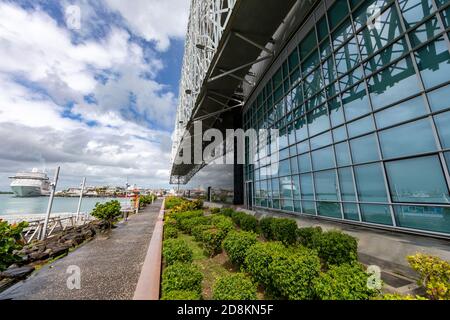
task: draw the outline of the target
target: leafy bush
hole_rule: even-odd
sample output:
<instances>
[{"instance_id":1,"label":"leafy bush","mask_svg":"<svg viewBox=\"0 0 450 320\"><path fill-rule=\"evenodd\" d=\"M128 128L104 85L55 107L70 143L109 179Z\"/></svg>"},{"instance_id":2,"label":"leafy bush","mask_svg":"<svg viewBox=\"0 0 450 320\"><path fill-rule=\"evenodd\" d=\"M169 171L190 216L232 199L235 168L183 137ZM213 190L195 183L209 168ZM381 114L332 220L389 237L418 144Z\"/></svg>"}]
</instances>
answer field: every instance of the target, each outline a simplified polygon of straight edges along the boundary
<instances>
[{"instance_id":1,"label":"leafy bush","mask_svg":"<svg viewBox=\"0 0 450 320\"><path fill-rule=\"evenodd\" d=\"M164 226L164 240L176 238L178 237L178 230L175 225L169 223L165 223Z\"/></svg>"},{"instance_id":2,"label":"leafy bush","mask_svg":"<svg viewBox=\"0 0 450 320\"><path fill-rule=\"evenodd\" d=\"M219 278L216 282L213 287L213 299L218 300L256 300L257 296L256 297L257 290L256 286L248 277L241 273L236 273Z\"/></svg>"},{"instance_id":3,"label":"leafy bush","mask_svg":"<svg viewBox=\"0 0 450 320\"><path fill-rule=\"evenodd\" d=\"M260 228L263 235L267 240L273 240L272 229L272 223L275 218L271 217L265 217L260 220Z\"/></svg>"},{"instance_id":4,"label":"leafy bush","mask_svg":"<svg viewBox=\"0 0 450 320\"><path fill-rule=\"evenodd\" d=\"M20 257L14 253L17 250L21 250L25 244L22 240L22 233L24 229L29 225L25 221L18 224L12 224L12 225L5 221L0 220L0 271L7 269L10 265L16 262L20 261Z\"/></svg>"},{"instance_id":5,"label":"leafy bush","mask_svg":"<svg viewBox=\"0 0 450 320\"><path fill-rule=\"evenodd\" d=\"M338 231L329 231L321 234L319 237L315 237L315 246L318 252L320 258L323 259L327 266L334 265L338 265L346 263L351 263L357 260L357 242L356 238Z\"/></svg>"},{"instance_id":6,"label":"leafy bush","mask_svg":"<svg viewBox=\"0 0 450 320\"><path fill-rule=\"evenodd\" d=\"M234 212L233 212L231 216L233 223L240 227L241 225L241 220L246 214L242 212L236 211Z\"/></svg>"},{"instance_id":7,"label":"leafy bush","mask_svg":"<svg viewBox=\"0 0 450 320\"><path fill-rule=\"evenodd\" d=\"M295 220L283 218L281 219L273 219L271 225L271 233L274 240L279 241L287 245L296 243L297 235L296 233L298 228Z\"/></svg>"},{"instance_id":8,"label":"leafy bush","mask_svg":"<svg viewBox=\"0 0 450 320\"><path fill-rule=\"evenodd\" d=\"M313 248L316 247L316 239L321 236L322 232L322 230L320 226L318 227L309 227L301 228L297 229L297 239L298 243L304 246L309 248Z\"/></svg>"},{"instance_id":9,"label":"leafy bush","mask_svg":"<svg viewBox=\"0 0 450 320\"><path fill-rule=\"evenodd\" d=\"M215 226L217 228L224 231L226 233L227 233L231 230L234 229L234 225L232 220L228 217L227 217L220 215L215 215L217 216L213 216L211 220L211 224Z\"/></svg>"},{"instance_id":10,"label":"leafy bush","mask_svg":"<svg viewBox=\"0 0 450 320\"><path fill-rule=\"evenodd\" d=\"M431 299L436 300L443 300L450 299L450 266L449 262L445 261L438 257L433 256L420 253L415 254L415 255L406 257L410 265L419 275L418 284L423 286L426 290L426 292Z\"/></svg>"},{"instance_id":11,"label":"leafy bush","mask_svg":"<svg viewBox=\"0 0 450 320\"><path fill-rule=\"evenodd\" d=\"M213 227L212 225L200 225L193 227L191 230L191 234L197 242L202 242L203 240L203 231L204 231Z\"/></svg>"},{"instance_id":12,"label":"leafy bush","mask_svg":"<svg viewBox=\"0 0 450 320\"><path fill-rule=\"evenodd\" d=\"M108 228L111 228L114 224L114 223L118 221L119 217L122 215L120 202L116 200L114 200L101 204L103 203L97 203L91 214L91 215L107 224Z\"/></svg>"},{"instance_id":13,"label":"leafy bush","mask_svg":"<svg viewBox=\"0 0 450 320\"><path fill-rule=\"evenodd\" d=\"M177 205L172 207L171 210L172 213L177 213L189 211L201 210L203 207L203 201L198 199L198 200L191 201L187 200L183 200L180 204Z\"/></svg>"},{"instance_id":14,"label":"leafy bush","mask_svg":"<svg viewBox=\"0 0 450 320\"><path fill-rule=\"evenodd\" d=\"M189 234L191 234L192 230L192 228L198 225L201 225L210 224L211 218L212 217L200 216L198 217L188 218L180 220L180 229L185 232Z\"/></svg>"},{"instance_id":15,"label":"leafy bush","mask_svg":"<svg viewBox=\"0 0 450 320\"><path fill-rule=\"evenodd\" d=\"M319 258L314 250L309 249L302 247L298 247L293 253L288 250L283 254L273 259L269 266L268 270L270 275L272 284L281 295L281 297L291 300L305 300L314 298L314 292L313 281L319 276L321 267Z\"/></svg>"},{"instance_id":16,"label":"leafy bush","mask_svg":"<svg viewBox=\"0 0 450 320\"><path fill-rule=\"evenodd\" d=\"M201 294L195 291L181 290L175 290L167 292L163 295L161 300L168 300L172 301L181 300L201 300Z\"/></svg>"},{"instance_id":17,"label":"leafy bush","mask_svg":"<svg viewBox=\"0 0 450 320\"><path fill-rule=\"evenodd\" d=\"M216 208L211 208L210 210L211 214L219 214L220 212L220 208L218 208L214 207Z\"/></svg>"},{"instance_id":18,"label":"leafy bush","mask_svg":"<svg viewBox=\"0 0 450 320\"><path fill-rule=\"evenodd\" d=\"M247 231L251 231L256 232L258 227L258 220L254 216L247 214L245 214L241 217L240 222L240 226L242 230Z\"/></svg>"},{"instance_id":19,"label":"leafy bush","mask_svg":"<svg viewBox=\"0 0 450 320\"><path fill-rule=\"evenodd\" d=\"M164 297L171 291L176 291L183 290L195 292L201 294L201 285L203 278L203 276L201 272L196 265L190 264L177 262L165 268L162 277L162 292Z\"/></svg>"},{"instance_id":20,"label":"leafy bush","mask_svg":"<svg viewBox=\"0 0 450 320\"><path fill-rule=\"evenodd\" d=\"M233 215L234 211L232 208L223 208L220 210L220 214L225 215L223 216L231 217Z\"/></svg>"},{"instance_id":21,"label":"leafy bush","mask_svg":"<svg viewBox=\"0 0 450 320\"><path fill-rule=\"evenodd\" d=\"M185 220L189 219L203 216L203 211L201 210L197 210L193 211L187 211L172 213L170 214L170 218L174 219L176 222L177 227L180 229L182 228L182 221Z\"/></svg>"},{"instance_id":22,"label":"leafy bush","mask_svg":"<svg viewBox=\"0 0 450 320\"><path fill-rule=\"evenodd\" d=\"M202 233L201 237L203 245L203 246L206 251L211 257L221 252L222 250L222 243L227 234L228 233L224 230L216 227L212 227L212 228L204 230Z\"/></svg>"},{"instance_id":23,"label":"leafy bush","mask_svg":"<svg viewBox=\"0 0 450 320\"><path fill-rule=\"evenodd\" d=\"M223 247L227 253L229 257L231 262L235 264L241 264L244 262L248 248L255 244L257 240L257 236L254 232L236 231L230 231L223 242Z\"/></svg>"},{"instance_id":24,"label":"leafy bush","mask_svg":"<svg viewBox=\"0 0 450 320\"><path fill-rule=\"evenodd\" d=\"M409 295L393 294L385 294L383 295L374 299L377 300L428 300L427 298L419 296L420 295L413 296Z\"/></svg>"},{"instance_id":25,"label":"leafy bush","mask_svg":"<svg viewBox=\"0 0 450 320\"><path fill-rule=\"evenodd\" d=\"M378 290L371 289L367 286L367 282L370 275L366 273L361 264L356 262L352 264L344 264L331 266L331 268L325 273L321 273L320 277L314 281L314 287L317 297L322 300L367 300L379 294Z\"/></svg>"},{"instance_id":26,"label":"leafy bush","mask_svg":"<svg viewBox=\"0 0 450 320\"><path fill-rule=\"evenodd\" d=\"M192 262L193 252L185 241L181 239L169 239L164 241L163 246L163 256L165 261L168 266L176 262L188 262L186 263Z\"/></svg>"},{"instance_id":27,"label":"leafy bush","mask_svg":"<svg viewBox=\"0 0 450 320\"><path fill-rule=\"evenodd\" d=\"M165 200L165 209L167 209L169 210L176 206L177 206L186 201L179 197L175 197L171 196L173 197L167 197Z\"/></svg>"},{"instance_id":28,"label":"leafy bush","mask_svg":"<svg viewBox=\"0 0 450 320\"><path fill-rule=\"evenodd\" d=\"M285 246L278 242L258 242L247 249L244 261L244 267L247 272L251 274L251 275L255 281L261 284L269 291L274 291L276 288L273 287L271 279L271 275L268 270L269 266L273 260L282 255L283 255L286 250Z\"/></svg>"}]
</instances>

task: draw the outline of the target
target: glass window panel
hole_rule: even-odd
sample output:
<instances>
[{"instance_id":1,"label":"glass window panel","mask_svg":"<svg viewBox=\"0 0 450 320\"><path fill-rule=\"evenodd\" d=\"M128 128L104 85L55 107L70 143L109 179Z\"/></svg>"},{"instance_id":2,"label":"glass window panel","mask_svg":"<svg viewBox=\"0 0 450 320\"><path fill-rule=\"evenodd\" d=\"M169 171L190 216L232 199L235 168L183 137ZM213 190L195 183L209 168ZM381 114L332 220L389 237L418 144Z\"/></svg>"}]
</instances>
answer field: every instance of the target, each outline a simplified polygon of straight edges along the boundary
<instances>
[{"instance_id":1,"label":"glass window panel","mask_svg":"<svg viewBox=\"0 0 450 320\"><path fill-rule=\"evenodd\" d=\"M319 20L319 21L316 26L317 28L317 34L319 41L320 41L325 38L328 34L328 29L325 16Z\"/></svg>"},{"instance_id":2,"label":"glass window panel","mask_svg":"<svg viewBox=\"0 0 450 320\"><path fill-rule=\"evenodd\" d=\"M357 68L353 70L349 73L341 78L340 78L339 82L341 90L343 91L362 80L363 76L363 70L361 66L358 66Z\"/></svg>"},{"instance_id":3,"label":"glass window panel","mask_svg":"<svg viewBox=\"0 0 450 320\"><path fill-rule=\"evenodd\" d=\"M343 143L336 144L335 146L336 158L338 167L339 166L344 166L349 165L351 164L350 153L349 148L347 142L341 142Z\"/></svg>"},{"instance_id":4,"label":"glass window panel","mask_svg":"<svg viewBox=\"0 0 450 320\"><path fill-rule=\"evenodd\" d=\"M362 59L366 59L370 55L376 52L381 49L397 37L400 36L402 30L400 25L400 21L394 6L391 6L390 8L383 12L379 18L377 18L376 22L379 26L370 28L368 27L364 28L358 35L358 39L361 46L361 51Z\"/></svg>"},{"instance_id":5,"label":"glass window panel","mask_svg":"<svg viewBox=\"0 0 450 320\"><path fill-rule=\"evenodd\" d=\"M348 134L350 138L367 133L371 131L375 130L375 128L373 118L371 115L368 116L353 122L347 124Z\"/></svg>"},{"instance_id":6,"label":"glass window panel","mask_svg":"<svg viewBox=\"0 0 450 320\"><path fill-rule=\"evenodd\" d=\"M334 61L332 57L329 57L323 64L324 80L326 85L328 85L337 79L336 71L335 70Z\"/></svg>"},{"instance_id":7,"label":"glass window panel","mask_svg":"<svg viewBox=\"0 0 450 320\"><path fill-rule=\"evenodd\" d=\"M306 121L305 117L303 117L295 121L295 125L296 139L297 141L301 141L307 138L308 136Z\"/></svg>"},{"instance_id":8,"label":"glass window panel","mask_svg":"<svg viewBox=\"0 0 450 320\"><path fill-rule=\"evenodd\" d=\"M377 148L377 144L375 134L371 134L366 136L351 140L350 141L351 150L352 156L354 163L359 163L372 161L380 159Z\"/></svg>"},{"instance_id":9,"label":"glass window panel","mask_svg":"<svg viewBox=\"0 0 450 320\"><path fill-rule=\"evenodd\" d=\"M280 193L282 198L287 198L291 199L292 197L292 184L291 177L282 177L284 178L280 178Z\"/></svg>"},{"instance_id":10,"label":"glass window panel","mask_svg":"<svg viewBox=\"0 0 450 320\"><path fill-rule=\"evenodd\" d=\"M399 123L408 120L418 117L427 113L426 108L422 95L418 97L411 99L399 104L379 112L375 113L375 118L377 125L379 129Z\"/></svg>"},{"instance_id":11,"label":"glass window panel","mask_svg":"<svg viewBox=\"0 0 450 320\"><path fill-rule=\"evenodd\" d=\"M308 114L307 119L308 117L308 125L309 135L312 136L316 134L329 129L329 122L326 105L317 108Z\"/></svg>"},{"instance_id":12,"label":"glass window panel","mask_svg":"<svg viewBox=\"0 0 450 320\"><path fill-rule=\"evenodd\" d=\"M288 59L289 63L289 71L293 71L298 65L299 63L299 59L297 49L296 47L290 55Z\"/></svg>"},{"instance_id":13,"label":"glass window panel","mask_svg":"<svg viewBox=\"0 0 450 320\"><path fill-rule=\"evenodd\" d=\"M429 15L434 11L431 0L399 0L398 2L404 18L406 27L409 28L415 26L419 22L423 20L423 18Z\"/></svg>"},{"instance_id":14,"label":"glass window panel","mask_svg":"<svg viewBox=\"0 0 450 320\"><path fill-rule=\"evenodd\" d=\"M328 145L332 144L332 141L331 132L329 131L313 138L311 138L310 142L311 146L311 150L317 149Z\"/></svg>"},{"instance_id":15,"label":"glass window panel","mask_svg":"<svg viewBox=\"0 0 450 320\"><path fill-rule=\"evenodd\" d=\"M302 212L301 203L301 201L295 201L294 199L294 211L300 213Z\"/></svg>"},{"instance_id":16,"label":"glass window panel","mask_svg":"<svg viewBox=\"0 0 450 320\"><path fill-rule=\"evenodd\" d=\"M441 32L440 25L437 20L434 16L433 18L428 20L423 24L409 34L412 46L414 47L418 46L423 43L430 39L436 35Z\"/></svg>"},{"instance_id":17,"label":"glass window panel","mask_svg":"<svg viewBox=\"0 0 450 320\"><path fill-rule=\"evenodd\" d=\"M386 4L390 2L389 0L367 0L362 2L364 3L353 13L355 27L356 31L365 26L369 18L371 18L377 14L378 10L382 10L386 5ZM351 3L356 1L352 0Z\"/></svg>"},{"instance_id":18,"label":"glass window panel","mask_svg":"<svg viewBox=\"0 0 450 320\"><path fill-rule=\"evenodd\" d=\"M291 85L296 85L300 79L300 72L299 68L295 68L295 69L291 75L290 74L290 79Z\"/></svg>"},{"instance_id":19,"label":"glass window panel","mask_svg":"<svg viewBox=\"0 0 450 320\"><path fill-rule=\"evenodd\" d=\"M386 171L390 187L392 201L397 202L435 203L449 203L449 194L445 179L442 171L440 161L438 156L432 156L422 157L390 162L386 162Z\"/></svg>"},{"instance_id":20,"label":"glass window panel","mask_svg":"<svg viewBox=\"0 0 450 320\"><path fill-rule=\"evenodd\" d=\"M404 55L408 50L407 44L405 38L401 38L400 40L389 46L381 52L369 60L364 66L367 74L373 73L377 71L386 65L390 64L394 60Z\"/></svg>"},{"instance_id":21,"label":"glass window panel","mask_svg":"<svg viewBox=\"0 0 450 320\"><path fill-rule=\"evenodd\" d=\"M447 7L446 9L441 12L442 17L445 27L448 28L450 27L450 7Z\"/></svg>"},{"instance_id":22,"label":"glass window panel","mask_svg":"<svg viewBox=\"0 0 450 320\"><path fill-rule=\"evenodd\" d=\"M279 166L279 171L278 169L279 175L280 176L288 175L290 174L289 161L290 160L282 160L284 161L280 161Z\"/></svg>"},{"instance_id":23,"label":"glass window panel","mask_svg":"<svg viewBox=\"0 0 450 320\"><path fill-rule=\"evenodd\" d=\"M300 185L301 195L302 199L309 200L313 200L314 198L313 188L312 181L312 177L311 173L306 173L308 174L304 174L300 175Z\"/></svg>"},{"instance_id":24,"label":"glass window panel","mask_svg":"<svg viewBox=\"0 0 450 320\"><path fill-rule=\"evenodd\" d=\"M276 209L280 209L280 200L275 199L271 202L273 203L273 208Z\"/></svg>"},{"instance_id":25,"label":"glass window panel","mask_svg":"<svg viewBox=\"0 0 450 320\"><path fill-rule=\"evenodd\" d=\"M298 156L298 164L300 172L302 173L311 171L311 164L310 155L311 154L308 153Z\"/></svg>"},{"instance_id":26,"label":"glass window panel","mask_svg":"<svg viewBox=\"0 0 450 320\"><path fill-rule=\"evenodd\" d=\"M357 205L355 204L349 203L345 203L343 204L344 214L344 219L348 220L359 221L359 217Z\"/></svg>"},{"instance_id":27,"label":"glass window panel","mask_svg":"<svg viewBox=\"0 0 450 320\"><path fill-rule=\"evenodd\" d=\"M340 100L337 96L328 101L329 108L330 112L330 117L332 125L333 126L337 126L343 123L344 123L344 116L343 109L341 105Z\"/></svg>"},{"instance_id":28,"label":"glass window panel","mask_svg":"<svg viewBox=\"0 0 450 320\"><path fill-rule=\"evenodd\" d=\"M313 165L313 169L315 170L319 170L326 169L334 167L334 162L333 157L334 159L333 151L331 147L327 147L327 148L317 150L311 153Z\"/></svg>"},{"instance_id":29,"label":"glass window panel","mask_svg":"<svg viewBox=\"0 0 450 320\"><path fill-rule=\"evenodd\" d=\"M306 152L310 150L309 146L309 142L307 141L297 144L297 149L299 154Z\"/></svg>"},{"instance_id":30,"label":"glass window panel","mask_svg":"<svg viewBox=\"0 0 450 320\"><path fill-rule=\"evenodd\" d=\"M315 203L311 201L302 201L302 205L303 213L306 214L315 215L316 213L315 207Z\"/></svg>"},{"instance_id":31,"label":"glass window panel","mask_svg":"<svg viewBox=\"0 0 450 320\"><path fill-rule=\"evenodd\" d=\"M380 163L372 163L374 164L369 164L355 167L355 178L356 180L359 199L360 201L371 202L387 202L387 196L383 176L382 169Z\"/></svg>"},{"instance_id":32,"label":"glass window panel","mask_svg":"<svg viewBox=\"0 0 450 320\"><path fill-rule=\"evenodd\" d=\"M318 200L338 200L337 190L338 190L337 182L337 178L335 170L330 170L324 171L314 173L315 184L316 198Z\"/></svg>"},{"instance_id":33,"label":"glass window panel","mask_svg":"<svg viewBox=\"0 0 450 320\"><path fill-rule=\"evenodd\" d=\"M435 207L415 206L411 205L409 206L394 206L395 217L398 226L401 227L445 233L450 233L450 208L446 207Z\"/></svg>"},{"instance_id":34,"label":"glass window panel","mask_svg":"<svg viewBox=\"0 0 450 320\"><path fill-rule=\"evenodd\" d=\"M278 178L271 180L272 192L272 197L275 198L279 198L280 196L279 183L280 183Z\"/></svg>"},{"instance_id":35,"label":"glass window panel","mask_svg":"<svg viewBox=\"0 0 450 320\"><path fill-rule=\"evenodd\" d=\"M277 70L277 71L272 78L273 86L273 88L277 88L278 86L282 84L282 70L281 68Z\"/></svg>"},{"instance_id":36,"label":"glass window panel","mask_svg":"<svg viewBox=\"0 0 450 320\"><path fill-rule=\"evenodd\" d=\"M381 148L384 158L396 157L415 154L424 152L428 152L436 150L436 145L429 119L424 119L382 131L379 134Z\"/></svg>"},{"instance_id":37,"label":"glass window panel","mask_svg":"<svg viewBox=\"0 0 450 320\"><path fill-rule=\"evenodd\" d=\"M311 51L316 47L317 44L315 31L314 27L305 37L301 42L299 48L300 46L300 56L302 60L306 58Z\"/></svg>"},{"instance_id":38,"label":"glass window panel","mask_svg":"<svg viewBox=\"0 0 450 320\"><path fill-rule=\"evenodd\" d=\"M342 127L335 128L333 131L333 137L335 142L339 142L347 139L347 134L345 126L340 126Z\"/></svg>"},{"instance_id":39,"label":"glass window panel","mask_svg":"<svg viewBox=\"0 0 450 320\"><path fill-rule=\"evenodd\" d=\"M353 36L353 32L352 27L350 20L351 19L347 19L336 29L337 30L332 33L332 41L334 49L337 49L349 39Z\"/></svg>"},{"instance_id":40,"label":"glass window panel","mask_svg":"<svg viewBox=\"0 0 450 320\"><path fill-rule=\"evenodd\" d=\"M300 186L299 177L297 174L296 176L292 176L292 191L294 199L299 199L300 197Z\"/></svg>"},{"instance_id":41,"label":"glass window panel","mask_svg":"<svg viewBox=\"0 0 450 320\"><path fill-rule=\"evenodd\" d=\"M347 1L345 0L337 0L330 8L328 11L328 20L330 24L330 29L332 29L338 25L340 21L341 21L347 16L348 12L348 8Z\"/></svg>"},{"instance_id":42,"label":"glass window panel","mask_svg":"<svg viewBox=\"0 0 450 320\"><path fill-rule=\"evenodd\" d=\"M304 82L304 90L305 98L308 99L322 89L324 85L323 82L320 71L320 67L313 72L307 76Z\"/></svg>"},{"instance_id":43,"label":"glass window panel","mask_svg":"<svg viewBox=\"0 0 450 320\"><path fill-rule=\"evenodd\" d=\"M342 101L345 113L346 118L348 121L367 113L371 111L368 98L366 94L366 91L363 83L360 83L344 93L342 96Z\"/></svg>"},{"instance_id":44,"label":"glass window panel","mask_svg":"<svg viewBox=\"0 0 450 320\"><path fill-rule=\"evenodd\" d=\"M390 211L389 206L385 205L370 205L364 204L366 205L360 205L362 218L363 221L373 223L387 225L392 225L392 219Z\"/></svg>"},{"instance_id":45,"label":"glass window panel","mask_svg":"<svg viewBox=\"0 0 450 320\"><path fill-rule=\"evenodd\" d=\"M282 199L281 202L281 209L287 211L294 211L293 204L293 200L289 199Z\"/></svg>"},{"instance_id":46,"label":"glass window panel","mask_svg":"<svg viewBox=\"0 0 450 320\"><path fill-rule=\"evenodd\" d=\"M296 174L300 172L298 170L297 157L293 157L291 158L290 159L290 164L291 172L292 174Z\"/></svg>"},{"instance_id":47,"label":"glass window panel","mask_svg":"<svg viewBox=\"0 0 450 320\"><path fill-rule=\"evenodd\" d=\"M439 111L450 107L450 85L446 85L446 86L440 88L432 91L427 94L432 111Z\"/></svg>"},{"instance_id":48,"label":"glass window panel","mask_svg":"<svg viewBox=\"0 0 450 320\"><path fill-rule=\"evenodd\" d=\"M450 112L445 112L434 116L435 121L439 135L441 143L443 148L450 148Z\"/></svg>"},{"instance_id":49,"label":"glass window panel","mask_svg":"<svg viewBox=\"0 0 450 320\"><path fill-rule=\"evenodd\" d=\"M415 55L425 88L429 88L445 82L449 80L450 68L450 55L447 42L442 36L436 40L428 44L417 51Z\"/></svg>"},{"instance_id":50,"label":"glass window panel","mask_svg":"<svg viewBox=\"0 0 450 320\"><path fill-rule=\"evenodd\" d=\"M380 108L412 95L420 91L418 80L410 57L408 57L397 62L371 77L368 83L374 109Z\"/></svg>"},{"instance_id":51,"label":"glass window panel","mask_svg":"<svg viewBox=\"0 0 450 320\"><path fill-rule=\"evenodd\" d=\"M355 38L353 38L348 42L340 49L335 53L336 67L338 75L343 75L355 67L359 62L359 55L357 46Z\"/></svg>"},{"instance_id":52,"label":"glass window panel","mask_svg":"<svg viewBox=\"0 0 450 320\"><path fill-rule=\"evenodd\" d=\"M342 168L338 169L340 188L342 201L356 201L355 191L352 172L351 168L347 167L348 168Z\"/></svg>"},{"instance_id":53,"label":"glass window panel","mask_svg":"<svg viewBox=\"0 0 450 320\"><path fill-rule=\"evenodd\" d=\"M302 68L302 73L303 77L304 77L314 69L319 63L319 56L317 51L313 51L304 61L301 66Z\"/></svg>"},{"instance_id":54,"label":"glass window panel","mask_svg":"<svg viewBox=\"0 0 450 320\"><path fill-rule=\"evenodd\" d=\"M317 205L318 215L341 219L342 217L341 212L341 208L339 203L329 202L317 202Z\"/></svg>"}]
</instances>

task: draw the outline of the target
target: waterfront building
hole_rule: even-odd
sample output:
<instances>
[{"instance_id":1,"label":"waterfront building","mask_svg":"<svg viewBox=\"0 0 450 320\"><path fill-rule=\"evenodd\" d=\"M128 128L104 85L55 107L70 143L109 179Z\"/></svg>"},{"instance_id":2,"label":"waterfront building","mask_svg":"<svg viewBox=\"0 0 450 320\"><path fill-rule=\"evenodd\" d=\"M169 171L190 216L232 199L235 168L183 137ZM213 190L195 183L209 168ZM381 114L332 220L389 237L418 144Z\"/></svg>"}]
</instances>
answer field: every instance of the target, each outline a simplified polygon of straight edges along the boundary
<instances>
[{"instance_id":1,"label":"waterfront building","mask_svg":"<svg viewBox=\"0 0 450 320\"><path fill-rule=\"evenodd\" d=\"M218 1L193 0L187 37L173 149L172 183L210 186L210 194L227 188L234 193L233 202L255 210L267 210L299 215L310 215L343 222L401 231L450 236L450 28L450 0L388 0L266 1L248 0ZM276 150L269 142L267 155L256 152L256 161L243 164L215 165L180 163L187 146L196 147L186 137L193 134L195 120L203 121L203 131L213 127L223 132L227 129L279 129L279 138ZM276 151L278 172L268 171ZM246 140L245 153L247 161L253 146Z\"/></svg>"}]
</instances>

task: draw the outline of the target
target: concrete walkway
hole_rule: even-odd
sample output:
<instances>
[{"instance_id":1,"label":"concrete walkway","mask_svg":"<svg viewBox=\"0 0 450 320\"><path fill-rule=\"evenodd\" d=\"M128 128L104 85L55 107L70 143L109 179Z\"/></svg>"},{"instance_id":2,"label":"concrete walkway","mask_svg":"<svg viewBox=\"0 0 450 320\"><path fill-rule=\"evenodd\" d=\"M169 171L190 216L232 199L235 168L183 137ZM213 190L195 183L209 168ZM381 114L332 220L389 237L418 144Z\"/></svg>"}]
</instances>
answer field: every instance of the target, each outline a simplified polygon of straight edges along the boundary
<instances>
[{"instance_id":1,"label":"concrete walkway","mask_svg":"<svg viewBox=\"0 0 450 320\"><path fill-rule=\"evenodd\" d=\"M159 211L163 200L157 200L154 204L149 206L139 214L131 216L127 222L119 223L117 228L113 230L109 237L99 235L92 241L79 248L65 257L35 272L26 280L18 283L0 294L0 300L8 299L29 300L132 300L134 293ZM81 289L68 289L67 280L74 273L67 273L70 266L75 266L79 267L81 278Z\"/></svg>"}]
</instances>

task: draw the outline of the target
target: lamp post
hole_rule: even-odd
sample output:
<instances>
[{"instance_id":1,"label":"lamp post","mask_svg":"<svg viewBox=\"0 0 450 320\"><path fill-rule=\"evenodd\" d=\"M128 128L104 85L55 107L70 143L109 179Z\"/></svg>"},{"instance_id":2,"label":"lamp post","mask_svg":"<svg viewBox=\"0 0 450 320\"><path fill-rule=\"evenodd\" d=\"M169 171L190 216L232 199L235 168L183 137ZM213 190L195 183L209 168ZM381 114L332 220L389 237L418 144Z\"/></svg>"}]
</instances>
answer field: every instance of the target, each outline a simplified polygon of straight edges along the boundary
<instances>
[{"instance_id":1,"label":"lamp post","mask_svg":"<svg viewBox=\"0 0 450 320\"><path fill-rule=\"evenodd\" d=\"M76 220L78 223L79 219L79 218L81 206L83 195L84 190L86 181L86 177L84 177L82 181L81 187L79 200L77 209Z\"/></svg>"},{"instance_id":2,"label":"lamp post","mask_svg":"<svg viewBox=\"0 0 450 320\"><path fill-rule=\"evenodd\" d=\"M51 187L51 192L48 204L46 216L43 229L41 233L41 240L43 240L46 238L47 232L48 223L52 208L55 193L56 187L58 181L60 169L59 165L55 172L54 180L52 184L50 185Z\"/></svg>"}]
</instances>

